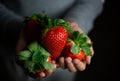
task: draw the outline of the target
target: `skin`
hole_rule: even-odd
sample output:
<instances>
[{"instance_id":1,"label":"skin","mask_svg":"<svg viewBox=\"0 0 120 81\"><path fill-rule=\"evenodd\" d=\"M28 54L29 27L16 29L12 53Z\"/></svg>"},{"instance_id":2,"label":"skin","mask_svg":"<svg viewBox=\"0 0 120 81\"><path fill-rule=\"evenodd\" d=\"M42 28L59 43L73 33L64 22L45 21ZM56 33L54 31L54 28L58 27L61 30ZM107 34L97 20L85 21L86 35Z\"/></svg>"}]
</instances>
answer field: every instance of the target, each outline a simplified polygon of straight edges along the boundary
<instances>
[{"instance_id":1,"label":"skin","mask_svg":"<svg viewBox=\"0 0 120 81\"><path fill-rule=\"evenodd\" d=\"M85 60L83 61L81 61L77 59L73 59L69 57L65 58L64 57L60 57L59 62L59 64L55 64L57 63L53 60L52 65L53 63L54 69L55 70L46 70L46 72L41 72L37 78L41 78L50 76L58 67L59 69L59 67L68 69L70 72L82 71L85 70L87 64L90 64L92 56L91 58L91 56L87 56ZM18 54L21 50L25 48L26 44L26 40L24 38L23 33L21 30L20 34L16 47L16 54ZM78 24L74 22L70 22L71 28L72 26L72 31L69 32L69 34L70 34L74 31L78 30L79 32L84 33L82 30L78 25ZM93 47L91 47L91 49L94 55ZM90 38L88 41L89 42L91 42Z\"/></svg>"},{"instance_id":2,"label":"skin","mask_svg":"<svg viewBox=\"0 0 120 81\"><path fill-rule=\"evenodd\" d=\"M67 57L67 58L62 57L59 59L60 67L64 68L68 67L66 68L71 72L81 71L85 70L86 66L86 64L90 64L91 62L91 60L92 56L86 56L85 60L83 61L81 61L77 59L72 59L71 57ZM79 31L80 33L84 33L82 29L78 26L78 24L74 22L70 22L71 28L72 26L72 31L69 32L70 35L73 31ZM92 46L91 49L93 55L94 53L93 47ZM92 42L91 41L89 37L88 36L89 41L88 39L88 43Z\"/></svg>"}]
</instances>

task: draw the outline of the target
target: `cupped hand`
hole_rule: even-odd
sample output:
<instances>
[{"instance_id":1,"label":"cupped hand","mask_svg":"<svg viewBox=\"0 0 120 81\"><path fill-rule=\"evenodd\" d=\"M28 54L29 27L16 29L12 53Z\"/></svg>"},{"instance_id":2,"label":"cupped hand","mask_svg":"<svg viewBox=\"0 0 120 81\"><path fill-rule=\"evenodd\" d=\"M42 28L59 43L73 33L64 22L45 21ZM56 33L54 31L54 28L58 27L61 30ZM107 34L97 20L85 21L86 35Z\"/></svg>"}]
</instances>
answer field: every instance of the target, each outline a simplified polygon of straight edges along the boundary
<instances>
[{"instance_id":1,"label":"cupped hand","mask_svg":"<svg viewBox=\"0 0 120 81\"><path fill-rule=\"evenodd\" d=\"M16 58L20 51L21 51L25 49L27 45L27 42L24 37L23 30L21 30L18 41L17 40L16 49ZM49 76L56 70L57 66L56 62L54 60L50 63L52 63L54 68L53 70L48 70L46 69L45 71L37 73L37 76L36 74L34 78L44 78ZM15 60L18 61L18 59ZM23 67L23 66L22 65L22 67Z\"/></svg>"},{"instance_id":2,"label":"cupped hand","mask_svg":"<svg viewBox=\"0 0 120 81\"><path fill-rule=\"evenodd\" d=\"M70 57L65 57L67 58L63 57L60 57L59 62L60 67L65 68L66 68L71 72L82 71L86 69L86 65L91 63L91 59L93 55L92 56L86 56L84 60L80 61L79 59L73 59ZM68 33L70 34L75 31L79 31L80 33L84 33L84 31L79 27L77 23L73 22L70 22L70 26L72 27L71 31ZM94 54L94 52L93 47L90 48L92 52L92 54ZM89 37L87 36L89 40L86 42L91 43L91 41Z\"/></svg>"},{"instance_id":3,"label":"cupped hand","mask_svg":"<svg viewBox=\"0 0 120 81\"><path fill-rule=\"evenodd\" d=\"M49 77L52 73L56 71L58 65L57 65L55 61L50 62L53 64L54 69L52 70L46 69L45 71L41 72L38 73L35 78L42 78Z\"/></svg>"}]
</instances>

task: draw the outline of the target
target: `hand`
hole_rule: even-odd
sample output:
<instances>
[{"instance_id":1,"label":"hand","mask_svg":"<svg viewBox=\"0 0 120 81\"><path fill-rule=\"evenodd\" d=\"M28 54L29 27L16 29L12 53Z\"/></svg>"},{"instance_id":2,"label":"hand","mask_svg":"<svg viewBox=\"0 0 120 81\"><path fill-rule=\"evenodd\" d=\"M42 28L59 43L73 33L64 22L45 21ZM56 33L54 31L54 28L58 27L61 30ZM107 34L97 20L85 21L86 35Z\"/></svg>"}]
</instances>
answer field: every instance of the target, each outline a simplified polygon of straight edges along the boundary
<instances>
[{"instance_id":1,"label":"hand","mask_svg":"<svg viewBox=\"0 0 120 81\"><path fill-rule=\"evenodd\" d=\"M20 33L20 34L19 38L17 42L16 49L16 54L17 54L21 51L27 46L27 42L24 37L23 32L22 30ZM53 67L54 65L54 70L46 70L43 72L39 72L36 76L35 78L41 78L50 76L56 69L57 67L57 63L56 65L55 61L52 61Z\"/></svg>"},{"instance_id":2,"label":"hand","mask_svg":"<svg viewBox=\"0 0 120 81\"><path fill-rule=\"evenodd\" d=\"M55 61L52 61L53 67L54 65L54 70L46 70L42 72L41 72L38 74L37 74L36 78L44 78L50 76L54 71L55 73L56 68L57 70L57 65Z\"/></svg>"},{"instance_id":3,"label":"hand","mask_svg":"<svg viewBox=\"0 0 120 81\"><path fill-rule=\"evenodd\" d=\"M86 56L85 60L81 61L78 59L72 59L71 57L67 57L67 58L62 57L59 59L60 65L60 67L64 68L67 67L70 72L82 71L85 70L86 66L86 64L90 64L92 56ZM72 30L68 33L70 34L74 31L79 31L80 33L84 33L82 29L79 27L77 23L71 22L70 24L72 28ZM93 47L91 47L92 54L94 54ZM89 41L88 39L88 43L92 42L91 41L89 37L88 36Z\"/></svg>"}]
</instances>

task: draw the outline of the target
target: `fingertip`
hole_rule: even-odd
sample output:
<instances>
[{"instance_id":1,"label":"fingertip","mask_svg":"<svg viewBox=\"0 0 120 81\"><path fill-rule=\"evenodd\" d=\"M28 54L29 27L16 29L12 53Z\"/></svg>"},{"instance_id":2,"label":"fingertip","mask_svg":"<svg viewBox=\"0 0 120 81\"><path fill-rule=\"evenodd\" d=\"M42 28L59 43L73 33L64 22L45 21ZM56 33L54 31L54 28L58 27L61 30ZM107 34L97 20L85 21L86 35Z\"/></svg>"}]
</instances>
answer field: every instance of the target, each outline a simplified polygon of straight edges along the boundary
<instances>
[{"instance_id":1,"label":"fingertip","mask_svg":"<svg viewBox=\"0 0 120 81\"><path fill-rule=\"evenodd\" d=\"M68 62L68 64L72 62L72 58L71 57L67 57L65 60L67 64Z\"/></svg>"},{"instance_id":2,"label":"fingertip","mask_svg":"<svg viewBox=\"0 0 120 81\"><path fill-rule=\"evenodd\" d=\"M86 63L89 65L91 63L91 59L92 57L91 56L87 56L86 59Z\"/></svg>"},{"instance_id":3,"label":"fingertip","mask_svg":"<svg viewBox=\"0 0 120 81\"><path fill-rule=\"evenodd\" d=\"M86 67L86 62L85 61L81 61L78 59L74 59L73 62L74 64L77 69L77 70L82 71L84 71Z\"/></svg>"},{"instance_id":4,"label":"fingertip","mask_svg":"<svg viewBox=\"0 0 120 81\"><path fill-rule=\"evenodd\" d=\"M51 75L53 71L51 70L45 70L44 73L45 73L45 77L47 77Z\"/></svg>"},{"instance_id":5,"label":"fingertip","mask_svg":"<svg viewBox=\"0 0 120 81\"><path fill-rule=\"evenodd\" d=\"M38 74L37 77L38 78L43 78L47 75L43 72L42 72Z\"/></svg>"},{"instance_id":6,"label":"fingertip","mask_svg":"<svg viewBox=\"0 0 120 81\"><path fill-rule=\"evenodd\" d=\"M56 63L54 59L51 63L54 64Z\"/></svg>"},{"instance_id":7,"label":"fingertip","mask_svg":"<svg viewBox=\"0 0 120 81\"><path fill-rule=\"evenodd\" d=\"M64 64L64 57L60 57L59 61L61 65L63 62Z\"/></svg>"},{"instance_id":8,"label":"fingertip","mask_svg":"<svg viewBox=\"0 0 120 81\"><path fill-rule=\"evenodd\" d=\"M74 65L72 61L72 58L71 57L67 57L65 60L66 64L67 67L70 72L74 72L73 73L77 71L77 70Z\"/></svg>"},{"instance_id":9,"label":"fingertip","mask_svg":"<svg viewBox=\"0 0 120 81\"><path fill-rule=\"evenodd\" d=\"M59 67L63 68L64 70L65 68L65 58L64 57L60 57L59 62Z\"/></svg>"}]
</instances>

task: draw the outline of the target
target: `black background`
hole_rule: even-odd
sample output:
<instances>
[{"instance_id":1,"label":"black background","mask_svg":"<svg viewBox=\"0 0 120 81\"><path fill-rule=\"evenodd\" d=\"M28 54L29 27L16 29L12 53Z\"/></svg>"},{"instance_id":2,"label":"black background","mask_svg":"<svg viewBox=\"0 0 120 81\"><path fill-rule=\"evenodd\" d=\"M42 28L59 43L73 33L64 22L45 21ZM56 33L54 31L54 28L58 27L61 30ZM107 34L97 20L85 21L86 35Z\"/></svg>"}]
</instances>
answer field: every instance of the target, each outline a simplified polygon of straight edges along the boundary
<instances>
[{"instance_id":1,"label":"black background","mask_svg":"<svg viewBox=\"0 0 120 81\"><path fill-rule=\"evenodd\" d=\"M93 58L91 64L87 66L86 70L82 72L78 72L77 76L76 77L75 81L110 81L120 81L120 66L119 68L120 63L119 59L120 59L119 55L120 53L120 39L119 41L120 36L119 35L120 31L119 26L120 28L120 7L119 0L106 0L103 11L99 17L95 20L94 28L93 29L90 33L89 35L93 42L95 53Z\"/></svg>"}]
</instances>

